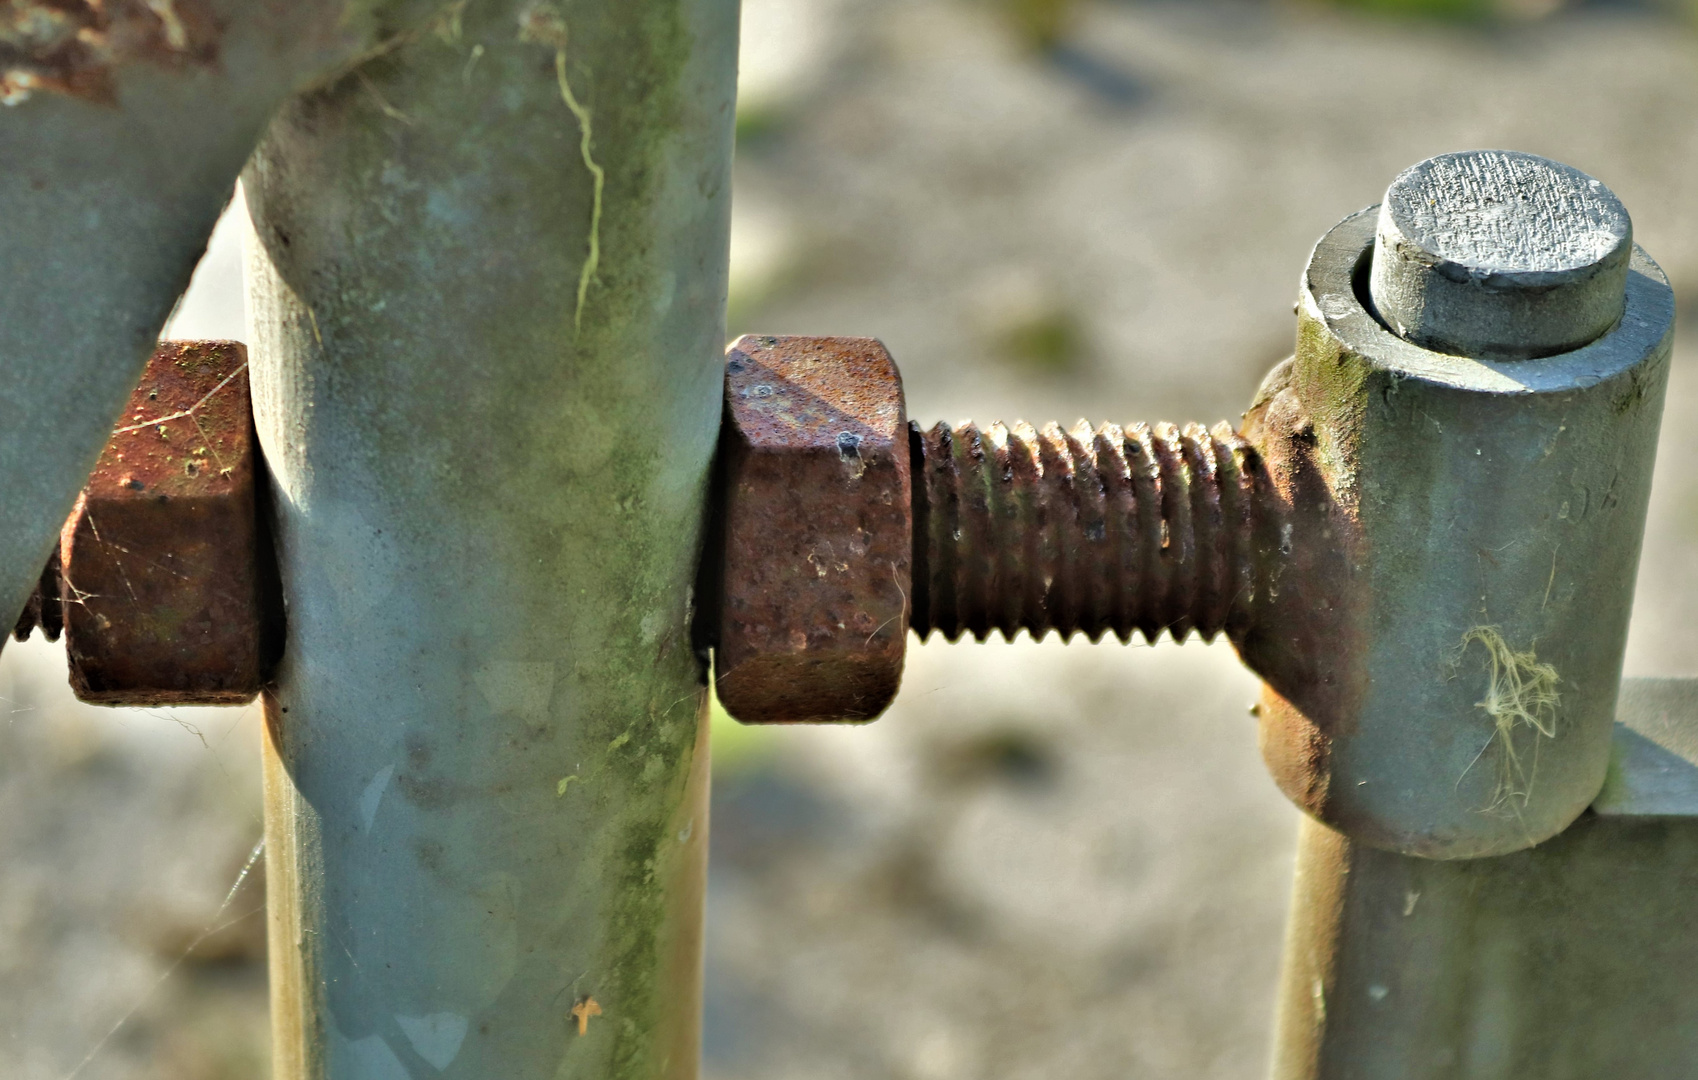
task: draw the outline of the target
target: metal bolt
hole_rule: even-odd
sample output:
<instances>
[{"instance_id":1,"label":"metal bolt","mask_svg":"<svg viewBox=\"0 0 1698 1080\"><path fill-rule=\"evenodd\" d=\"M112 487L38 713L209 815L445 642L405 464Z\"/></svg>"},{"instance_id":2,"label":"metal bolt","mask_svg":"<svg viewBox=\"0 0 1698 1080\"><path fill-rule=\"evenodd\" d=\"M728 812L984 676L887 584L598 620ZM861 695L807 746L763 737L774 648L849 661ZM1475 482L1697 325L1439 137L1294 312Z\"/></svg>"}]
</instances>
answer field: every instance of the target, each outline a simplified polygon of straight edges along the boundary
<instances>
[{"instance_id":1,"label":"metal bolt","mask_svg":"<svg viewBox=\"0 0 1698 1080\"><path fill-rule=\"evenodd\" d=\"M1280 489L1258 480L1258 455L1229 426L1075 427L940 425L928 432L904 421L900 375L881 344L870 339L748 336L729 349L721 458L722 524L715 641L718 693L728 712L746 722L870 720L887 706L899 683L906 629L947 636L1073 633L1186 637L1248 630L1287 516Z\"/></svg>"},{"instance_id":2,"label":"metal bolt","mask_svg":"<svg viewBox=\"0 0 1698 1080\"><path fill-rule=\"evenodd\" d=\"M981 641L997 629L1010 639L1023 628L1036 640L1053 629L1065 637L1078 631L1094 641L1110 631L1124 641L1136 630L1152 641L1165 631L1179 641L1196 629L1205 639L1247 624L1255 591L1253 526L1257 516L1254 452L1228 425L1091 426L1082 421L1067 431L1052 423L1038 430L1025 423L911 428L915 529L912 627L922 638L935 629L951 641L968 632Z\"/></svg>"},{"instance_id":3,"label":"metal bolt","mask_svg":"<svg viewBox=\"0 0 1698 1080\"><path fill-rule=\"evenodd\" d=\"M911 467L911 511L894 481L861 485L831 422L779 425L751 403L746 339L735 348L727 384L727 518L718 679L726 707L741 720L869 719L893 693L902 655L891 626L984 638L991 632L1228 636L1264 682L1260 741L1272 775L1298 806L1362 843L1435 858L1478 857L1525 848L1563 829L1601 786L1668 361L1674 307L1666 278L1632 242L1629 218L1606 188L1573 169L1527 155L1483 152L1424 161L1394 182L1386 205L1349 217L1319 242L1303 279L1297 353L1264 380L1241 428L988 425L911 427L905 449L881 426L880 462ZM783 412L847 410L852 399L893 403L880 417L900 415L900 376L890 363L843 378L820 366L759 372ZM847 657L867 665L877 658L880 694L835 675ZM790 339L778 351L831 362L833 339ZM765 673L767 697L733 693L749 671ZM912 543L912 578L892 549ZM852 552L818 572L819 551ZM806 695L806 711L787 707L782 694Z\"/></svg>"},{"instance_id":4,"label":"metal bolt","mask_svg":"<svg viewBox=\"0 0 1698 1080\"><path fill-rule=\"evenodd\" d=\"M15 641L25 641L38 626L48 641L57 642L63 629L63 607L61 597L59 550L55 548L14 627L13 634Z\"/></svg>"},{"instance_id":5,"label":"metal bolt","mask_svg":"<svg viewBox=\"0 0 1698 1080\"><path fill-rule=\"evenodd\" d=\"M717 593L716 682L722 704L744 722L862 721L885 709L900 683L906 629L949 637L1058 633L1182 638L1247 628L1266 564L1256 554L1274 547L1284 513L1276 489L1256 482L1256 453L1227 426L1059 427L940 425L928 432L904 421L900 375L882 345L870 339L747 336L729 349L722 454L722 564Z\"/></svg>"},{"instance_id":6,"label":"metal bolt","mask_svg":"<svg viewBox=\"0 0 1698 1080\"><path fill-rule=\"evenodd\" d=\"M245 348L237 342L163 342L156 351L61 534L61 541L13 632L20 641L38 624L50 641L65 633L71 685L81 700L108 705L232 704L248 701L258 692L275 646L277 601L257 511L256 488L261 471L248 392Z\"/></svg>"},{"instance_id":7,"label":"metal bolt","mask_svg":"<svg viewBox=\"0 0 1698 1080\"><path fill-rule=\"evenodd\" d=\"M723 565L717 591L716 684L720 700L733 715L752 722L851 721L872 719L888 705L900 683L909 611L911 514L908 436L900 376L884 346L867 338L750 337L739 338L728 351L720 462Z\"/></svg>"}]
</instances>

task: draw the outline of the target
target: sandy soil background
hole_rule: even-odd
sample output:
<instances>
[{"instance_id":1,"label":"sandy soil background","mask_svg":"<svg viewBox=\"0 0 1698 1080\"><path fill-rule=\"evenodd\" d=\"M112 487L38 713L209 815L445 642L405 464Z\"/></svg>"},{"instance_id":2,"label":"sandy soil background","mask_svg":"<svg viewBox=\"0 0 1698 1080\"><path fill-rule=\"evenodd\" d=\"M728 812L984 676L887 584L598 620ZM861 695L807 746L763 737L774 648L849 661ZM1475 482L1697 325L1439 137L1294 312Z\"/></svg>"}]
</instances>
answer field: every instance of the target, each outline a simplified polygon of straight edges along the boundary
<instances>
[{"instance_id":1,"label":"sandy soil background","mask_svg":"<svg viewBox=\"0 0 1698 1080\"><path fill-rule=\"evenodd\" d=\"M915 419L1236 419L1264 369L1289 352L1296 281L1313 240L1344 214L1374 202L1397 170L1432 153L1491 144L1546 154L1594 173L1623 197L1640 240L1671 274L1690 322L1698 287L1698 36L1663 10L1630 4L1520 5L1530 17L1474 26L1373 17L1324 7L1210 0L1081 3L1055 48L1035 51L995 5L967 0L748 0L733 252L732 331L875 334L901 362ZM1253 1077L1264 1071L1296 819L1262 772L1247 711L1255 686L1225 646L1064 646L1054 641L916 646L897 707L869 729L762 731L717 727L704 1067L709 1080ZM0 662L0 1076L25 1080L262 1077L267 1071L260 866L231 892L260 835L255 714L241 710L96 710L71 701L57 649L34 642L8 646ZM1698 636L1688 631L1687 599L1698 595L1698 485L1689 473L1698 387L1686 336L1675 366L1628 663L1630 674L1698 674ZM179 336L243 336L236 230L222 228L172 331Z\"/></svg>"}]
</instances>

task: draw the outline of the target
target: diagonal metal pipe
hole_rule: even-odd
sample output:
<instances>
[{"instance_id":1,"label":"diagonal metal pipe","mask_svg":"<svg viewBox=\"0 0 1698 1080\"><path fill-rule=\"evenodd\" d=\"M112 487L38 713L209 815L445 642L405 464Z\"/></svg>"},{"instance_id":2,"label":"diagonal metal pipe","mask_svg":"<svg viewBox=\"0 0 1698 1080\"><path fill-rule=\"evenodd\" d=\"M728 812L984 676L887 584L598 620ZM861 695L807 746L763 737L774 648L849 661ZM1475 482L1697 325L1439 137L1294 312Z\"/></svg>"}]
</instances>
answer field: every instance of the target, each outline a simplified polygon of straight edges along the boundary
<instances>
[{"instance_id":1,"label":"diagonal metal pipe","mask_svg":"<svg viewBox=\"0 0 1698 1080\"><path fill-rule=\"evenodd\" d=\"M277 5L224 0L153 4L132 0L83 5L18 1L0 15L10 28L0 42L0 337L0 589L0 608L9 619L24 606L59 530L153 348L156 336L185 287L246 158L278 103L371 45L377 27L366 6L323 0Z\"/></svg>"}]
</instances>

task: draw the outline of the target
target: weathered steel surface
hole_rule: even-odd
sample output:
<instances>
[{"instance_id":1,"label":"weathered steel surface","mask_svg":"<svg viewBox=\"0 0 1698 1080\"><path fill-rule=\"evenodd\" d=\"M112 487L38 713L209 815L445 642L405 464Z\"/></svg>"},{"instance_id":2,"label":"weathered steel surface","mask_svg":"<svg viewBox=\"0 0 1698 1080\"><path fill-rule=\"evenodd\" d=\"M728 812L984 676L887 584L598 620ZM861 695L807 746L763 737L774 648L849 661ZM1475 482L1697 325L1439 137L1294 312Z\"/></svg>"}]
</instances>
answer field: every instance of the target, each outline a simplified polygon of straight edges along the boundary
<instances>
[{"instance_id":1,"label":"weathered steel surface","mask_svg":"<svg viewBox=\"0 0 1698 1080\"><path fill-rule=\"evenodd\" d=\"M252 699L262 682L262 630L267 616L259 556L256 480L259 472L244 347L237 342L181 341L163 343L156 351L62 532L59 574L72 689L85 701L114 705L233 704Z\"/></svg>"},{"instance_id":2,"label":"weathered steel surface","mask_svg":"<svg viewBox=\"0 0 1698 1080\"><path fill-rule=\"evenodd\" d=\"M275 497L289 634L274 694L267 694L267 875L277 1079L688 1080L698 1065L702 899L707 835L706 673L691 645L690 612L721 410L737 15L735 0L577 0L567 3L431 5L445 16L434 31L398 41L359 73L286 105L243 178L255 230L250 247L254 408Z\"/></svg>"},{"instance_id":3,"label":"weathered steel surface","mask_svg":"<svg viewBox=\"0 0 1698 1080\"><path fill-rule=\"evenodd\" d=\"M1137 630L1152 642L1164 632L1181 641L1194 629L1207 640L1223 630L1244 630L1257 592L1254 453L1228 426L1089 426L1083 422L1064 432L1059 426L940 424L927 432L914 427L916 536L912 628L923 637L934 629L953 641L966 632L983 641L995 629L1010 639L1023 628L1036 640L1053 629L1066 637L1078 631L1094 641L1109 631L1125 641Z\"/></svg>"},{"instance_id":4,"label":"weathered steel surface","mask_svg":"<svg viewBox=\"0 0 1698 1080\"><path fill-rule=\"evenodd\" d=\"M1565 828L1597 796L1607 765L1609 737L1669 360L1674 304L1665 276L1641 250L1634 251L1620 322L1593 344L1545 359L1488 361L1431 352L1393 335L1362 306L1358 285L1374 242L1375 209L1348 218L1318 243L1303 284L1296 360L1265 391L1249 421L1250 441L1275 456L1270 417L1308 444L1317 501L1332 505L1344 558L1332 578L1331 632L1295 644L1309 656L1308 677L1288 662L1293 641L1254 634L1240 644L1243 657L1268 685L1261 709L1262 749L1275 777L1299 806L1358 842L1436 858L1475 857L1527 848Z\"/></svg>"},{"instance_id":5,"label":"weathered steel surface","mask_svg":"<svg viewBox=\"0 0 1698 1080\"><path fill-rule=\"evenodd\" d=\"M747 722L862 721L882 713L898 689L909 617L912 508L908 434L900 377L886 349L874 339L745 336L733 344L727 357L722 455L723 574L719 597L715 687L728 712Z\"/></svg>"},{"instance_id":6,"label":"weathered steel surface","mask_svg":"<svg viewBox=\"0 0 1698 1080\"><path fill-rule=\"evenodd\" d=\"M1578 1080L1596 1077L1647 1080L1698 1074L1698 923L1690 915L1698 871L1698 681L1625 679L1606 795L1567 831L1531 850L1480 860L1433 861L1363 847L1313 821L1304 821L1276 1026L1274 1080L1489 1080Z\"/></svg>"}]
</instances>

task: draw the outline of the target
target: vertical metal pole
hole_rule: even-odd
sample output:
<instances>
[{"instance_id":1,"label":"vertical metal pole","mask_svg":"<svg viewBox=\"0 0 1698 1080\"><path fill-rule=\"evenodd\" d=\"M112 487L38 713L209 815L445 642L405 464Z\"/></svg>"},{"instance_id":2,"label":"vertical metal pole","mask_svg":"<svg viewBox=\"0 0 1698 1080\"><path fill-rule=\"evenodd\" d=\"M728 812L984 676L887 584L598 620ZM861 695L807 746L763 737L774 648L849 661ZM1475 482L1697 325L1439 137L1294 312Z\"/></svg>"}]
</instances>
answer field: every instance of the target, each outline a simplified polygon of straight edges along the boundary
<instances>
[{"instance_id":1,"label":"vertical metal pole","mask_svg":"<svg viewBox=\"0 0 1698 1080\"><path fill-rule=\"evenodd\" d=\"M244 178L252 217L253 369L258 428L273 472L288 624L286 658L268 707L267 796L276 1069L279 1080L426 1077L692 1077L696 1073L707 774L703 671L691 645L692 588L720 399L737 18L736 0L578 0L574 3L451 4L421 33L401 37L359 72L286 108Z\"/></svg>"},{"instance_id":2,"label":"vertical metal pole","mask_svg":"<svg viewBox=\"0 0 1698 1080\"><path fill-rule=\"evenodd\" d=\"M1698 871L1698 681L1694 680L1642 679L1623 682L1608 783L1589 814L1548 842L1524 852L1476 860L1436 861L1367 848L1311 820L1304 820L1276 1026L1274 1080L1418 1080L1431 1077L1508 1080L1606 1076L1630 1080L1698 1073L1698 928L1690 914Z\"/></svg>"}]
</instances>

